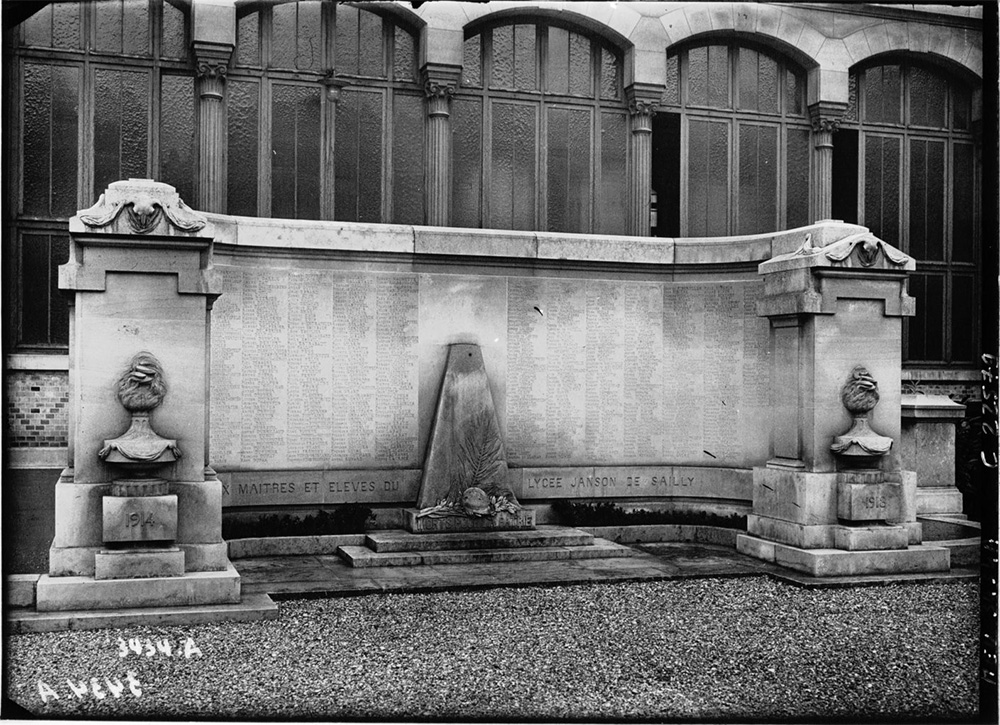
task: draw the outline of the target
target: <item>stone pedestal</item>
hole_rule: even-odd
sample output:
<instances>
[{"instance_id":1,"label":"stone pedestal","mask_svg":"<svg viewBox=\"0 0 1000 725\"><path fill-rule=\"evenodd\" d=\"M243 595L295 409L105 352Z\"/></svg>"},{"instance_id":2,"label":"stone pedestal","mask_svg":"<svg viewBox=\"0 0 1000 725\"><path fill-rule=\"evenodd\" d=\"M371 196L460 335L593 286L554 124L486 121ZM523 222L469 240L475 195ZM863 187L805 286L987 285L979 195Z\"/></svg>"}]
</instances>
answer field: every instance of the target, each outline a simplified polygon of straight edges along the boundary
<instances>
[{"instance_id":1,"label":"stone pedestal","mask_svg":"<svg viewBox=\"0 0 1000 725\"><path fill-rule=\"evenodd\" d=\"M965 407L943 395L903 395L901 405L902 424L900 452L903 465L906 469L915 471L918 489L917 513L922 514L952 513L961 515L964 509L962 493L955 487L955 446L956 424L965 417Z\"/></svg>"},{"instance_id":2,"label":"stone pedestal","mask_svg":"<svg viewBox=\"0 0 1000 725\"><path fill-rule=\"evenodd\" d=\"M757 311L771 320L771 457L766 466L754 469L753 512L748 518L748 534L738 537L737 550L818 576L948 569L948 551L919 546L922 537L916 518L916 477L901 468L899 455L901 340L901 318L913 314L914 302L905 292L906 273L915 267L913 260L869 234L832 222L822 235L826 246L814 248L806 237L800 250L760 264L766 290Z\"/></svg>"},{"instance_id":3,"label":"stone pedestal","mask_svg":"<svg viewBox=\"0 0 1000 725\"><path fill-rule=\"evenodd\" d=\"M208 320L212 302L222 291L211 265L212 231L203 218L184 205L172 187L144 179L112 183L96 206L78 213L70 222L70 260L60 268L60 287L72 294L70 361L70 464L56 486L56 531L50 552L49 574L38 582L39 611L227 603L239 602L239 576L230 565L221 533L221 484L206 474L206 407L208 399ZM165 386L158 402L130 418L125 395L127 376L142 380L144 396L152 386L141 352L159 365L153 379ZM142 470L138 478L125 469L136 464ZM150 449L150 435L163 450Z\"/></svg>"}]
</instances>

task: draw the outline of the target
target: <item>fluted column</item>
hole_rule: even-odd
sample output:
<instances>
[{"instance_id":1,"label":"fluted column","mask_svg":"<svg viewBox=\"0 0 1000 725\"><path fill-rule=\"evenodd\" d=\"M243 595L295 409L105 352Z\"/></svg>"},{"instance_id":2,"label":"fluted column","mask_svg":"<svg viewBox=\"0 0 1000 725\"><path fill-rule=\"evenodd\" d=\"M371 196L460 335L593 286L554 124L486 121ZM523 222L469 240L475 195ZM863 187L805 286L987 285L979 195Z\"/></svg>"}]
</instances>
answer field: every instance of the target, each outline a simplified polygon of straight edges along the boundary
<instances>
[{"instance_id":1,"label":"fluted column","mask_svg":"<svg viewBox=\"0 0 1000 725\"><path fill-rule=\"evenodd\" d=\"M199 123L198 209L209 212L226 213L226 140L225 85L227 69L232 47L202 46L195 44L197 84L199 103L198 115Z\"/></svg>"},{"instance_id":2,"label":"fluted column","mask_svg":"<svg viewBox=\"0 0 1000 725\"><path fill-rule=\"evenodd\" d=\"M661 86L650 84L634 84L625 89L630 114L629 169L629 201L626 233L635 236L647 236L651 235L650 212L652 150L652 119L656 112L664 90Z\"/></svg>"},{"instance_id":3,"label":"fluted column","mask_svg":"<svg viewBox=\"0 0 1000 725\"><path fill-rule=\"evenodd\" d=\"M426 224L436 226L448 226L451 221L451 138L450 115L451 99L457 87L460 75L460 68L428 63L422 70L425 94L427 99L426 152L425 192Z\"/></svg>"},{"instance_id":4,"label":"fluted column","mask_svg":"<svg viewBox=\"0 0 1000 725\"><path fill-rule=\"evenodd\" d=\"M812 222L832 218L832 205L833 133L837 131L846 111L846 104L822 101L811 105L809 109L812 126L812 171L810 199L810 218Z\"/></svg>"}]
</instances>

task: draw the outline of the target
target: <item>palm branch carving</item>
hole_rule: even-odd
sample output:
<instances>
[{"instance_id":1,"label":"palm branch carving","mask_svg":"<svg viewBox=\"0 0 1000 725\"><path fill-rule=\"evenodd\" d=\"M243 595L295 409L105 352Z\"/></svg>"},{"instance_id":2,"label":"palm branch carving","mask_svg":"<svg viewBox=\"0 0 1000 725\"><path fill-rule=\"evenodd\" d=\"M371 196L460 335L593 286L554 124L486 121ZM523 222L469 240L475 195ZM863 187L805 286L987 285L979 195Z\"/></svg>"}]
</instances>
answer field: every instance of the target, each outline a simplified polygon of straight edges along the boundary
<instances>
[{"instance_id":1,"label":"palm branch carving","mask_svg":"<svg viewBox=\"0 0 1000 725\"><path fill-rule=\"evenodd\" d=\"M477 487L487 490L495 486L495 481L503 463L502 444L492 412L484 409L474 417L464 439L459 445L459 462L461 469L461 491L471 487Z\"/></svg>"}]
</instances>

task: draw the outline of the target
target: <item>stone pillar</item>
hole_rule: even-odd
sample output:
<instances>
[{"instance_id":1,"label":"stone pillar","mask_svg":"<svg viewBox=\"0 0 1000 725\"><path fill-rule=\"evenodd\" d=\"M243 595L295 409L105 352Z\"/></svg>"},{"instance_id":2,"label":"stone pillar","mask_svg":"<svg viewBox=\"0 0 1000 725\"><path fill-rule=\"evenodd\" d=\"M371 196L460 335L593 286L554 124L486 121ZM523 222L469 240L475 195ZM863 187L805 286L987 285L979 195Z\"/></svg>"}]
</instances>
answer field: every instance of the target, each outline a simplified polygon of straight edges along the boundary
<instances>
[{"instance_id":1,"label":"stone pillar","mask_svg":"<svg viewBox=\"0 0 1000 725\"><path fill-rule=\"evenodd\" d=\"M651 236L650 212L652 149L652 119L656 112L664 91L664 87L653 84L636 83L626 87L626 96L630 113L629 174L628 182L629 198L626 233L633 236Z\"/></svg>"},{"instance_id":2,"label":"stone pillar","mask_svg":"<svg viewBox=\"0 0 1000 725\"><path fill-rule=\"evenodd\" d=\"M211 1L193 3L192 14L192 49L196 65L199 121L198 194L197 204L199 209L216 213L225 213L227 195L225 85L228 64L235 46L235 5Z\"/></svg>"},{"instance_id":3,"label":"stone pillar","mask_svg":"<svg viewBox=\"0 0 1000 725\"><path fill-rule=\"evenodd\" d=\"M451 221L451 138L450 115L451 99L458 85L461 70L459 67L434 63L425 65L422 70L423 86L427 98L426 175L426 224L434 226L449 226Z\"/></svg>"},{"instance_id":4,"label":"stone pillar","mask_svg":"<svg viewBox=\"0 0 1000 725\"><path fill-rule=\"evenodd\" d=\"M901 470L899 452L902 319L915 313L915 301L906 293L906 276L916 265L911 258L870 234L848 225L829 223L811 235L824 246L812 247L808 235L799 250L761 263L759 270L764 279L764 292L757 311L771 321L771 459L753 472L753 512L748 518L748 534L738 538L738 550L817 576L849 575L948 569L948 550L919 546L921 531L916 519L915 477ZM858 406L850 391L859 387L869 396L867 406ZM866 454L873 442L882 450ZM846 462L853 455L864 465Z\"/></svg>"},{"instance_id":5,"label":"stone pillar","mask_svg":"<svg viewBox=\"0 0 1000 725\"><path fill-rule=\"evenodd\" d=\"M826 101L821 101L808 106L812 125L812 172L810 201L811 221L817 221L832 218L832 183L833 153L833 133L837 131L847 108L846 104Z\"/></svg>"},{"instance_id":6,"label":"stone pillar","mask_svg":"<svg viewBox=\"0 0 1000 725\"><path fill-rule=\"evenodd\" d=\"M956 423L965 418L965 406L954 402L945 395L906 394L902 396L901 412L902 416L901 456L904 469L916 472L917 490L917 514L963 514L963 494L955 487L955 449Z\"/></svg>"},{"instance_id":7,"label":"stone pillar","mask_svg":"<svg viewBox=\"0 0 1000 725\"><path fill-rule=\"evenodd\" d=\"M213 232L205 219L184 204L170 185L136 179L112 183L95 206L80 212L70 220L70 259L60 267L60 287L74 295L70 367L70 438L73 461L56 486L55 536L50 552L49 574L38 581L38 609L42 611L164 605L231 603L239 601L239 577L228 560L227 547L221 536L221 483L206 476L208 373L208 311L211 301L220 294L220 280L211 263ZM107 497L124 496L121 464L107 454L107 441L121 440L131 417L120 397L120 378L139 352L149 353L160 364L166 390L159 405L148 414L149 425L180 452L158 464L157 476L167 481L156 494L176 501L176 518L165 529L153 501L144 509L157 514L138 523L156 533L148 538L114 517L125 509L108 505ZM161 577L144 568L118 579L95 572L95 563L114 554L120 559L129 536L135 541L166 540L183 568Z\"/></svg>"}]
</instances>

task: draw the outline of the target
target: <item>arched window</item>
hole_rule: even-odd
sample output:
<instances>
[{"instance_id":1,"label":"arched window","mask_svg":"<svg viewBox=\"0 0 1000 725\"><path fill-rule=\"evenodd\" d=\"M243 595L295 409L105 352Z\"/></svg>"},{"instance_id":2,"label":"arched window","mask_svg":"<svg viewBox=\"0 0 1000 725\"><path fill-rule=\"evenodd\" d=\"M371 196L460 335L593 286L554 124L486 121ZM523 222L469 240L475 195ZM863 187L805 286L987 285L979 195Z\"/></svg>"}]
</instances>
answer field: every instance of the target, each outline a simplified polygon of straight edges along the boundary
<instances>
[{"instance_id":1,"label":"arched window","mask_svg":"<svg viewBox=\"0 0 1000 725\"><path fill-rule=\"evenodd\" d=\"M917 270L909 277L909 291L918 300L916 316L908 320L904 343L904 358L925 363L972 363L977 349L978 312L979 204L979 174L972 130L971 86L934 66L903 59L887 63L883 60L853 70L850 77L851 99L845 122L834 136L834 216L869 227L875 235L904 250L917 260Z\"/></svg>"},{"instance_id":2,"label":"arched window","mask_svg":"<svg viewBox=\"0 0 1000 725\"><path fill-rule=\"evenodd\" d=\"M658 235L693 237L761 233L808 224L810 128L805 106L805 74L798 66L764 48L730 43L682 47L668 52L664 104L654 120L653 187L658 197Z\"/></svg>"},{"instance_id":3,"label":"arched window","mask_svg":"<svg viewBox=\"0 0 1000 725\"><path fill-rule=\"evenodd\" d=\"M14 343L24 349L66 346L69 338L66 306L57 290L57 267L68 259L67 219L79 209L89 207L110 182L131 177L150 177L174 185L184 199L193 200L196 157L194 77L188 65L187 13L164 0L135 1L112 0L98 3L54 3L41 7L11 31L14 65L6 120L15 153L4 163L12 201L5 221L14 241L12 262Z\"/></svg>"},{"instance_id":4,"label":"arched window","mask_svg":"<svg viewBox=\"0 0 1000 725\"><path fill-rule=\"evenodd\" d=\"M228 80L228 214L317 219L322 217L348 221L423 223L423 99L416 77L416 36L392 18L352 6L313 0L240 9L234 67ZM347 84L336 101L333 209L323 209L323 138L333 114L324 111L323 81L329 70Z\"/></svg>"},{"instance_id":5,"label":"arched window","mask_svg":"<svg viewBox=\"0 0 1000 725\"><path fill-rule=\"evenodd\" d=\"M626 188L627 118L623 100L620 52L604 42L562 27L534 24L495 25L465 39L462 84L452 103L453 153L453 223L457 226L574 232L625 233Z\"/></svg>"}]
</instances>

